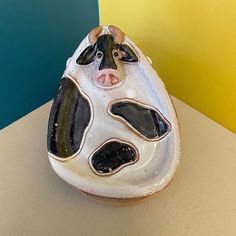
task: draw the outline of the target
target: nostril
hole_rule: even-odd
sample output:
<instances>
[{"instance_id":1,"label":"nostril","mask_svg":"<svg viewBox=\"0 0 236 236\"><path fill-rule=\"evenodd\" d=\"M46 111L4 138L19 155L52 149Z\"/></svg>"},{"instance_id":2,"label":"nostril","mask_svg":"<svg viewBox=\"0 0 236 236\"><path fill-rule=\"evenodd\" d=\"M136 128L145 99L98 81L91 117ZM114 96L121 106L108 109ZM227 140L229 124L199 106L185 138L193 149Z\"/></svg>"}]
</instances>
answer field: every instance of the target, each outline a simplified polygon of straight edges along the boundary
<instances>
[{"instance_id":1,"label":"nostril","mask_svg":"<svg viewBox=\"0 0 236 236\"><path fill-rule=\"evenodd\" d=\"M102 75L96 80L100 83L104 83L105 81L105 75Z\"/></svg>"},{"instance_id":2,"label":"nostril","mask_svg":"<svg viewBox=\"0 0 236 236\"><path fill-rule=\"evenodd\" d=\"M109 74L110 78L112 84L116 84L119 80L117 77L112 74Z\"/></svg>"}]
</instances>

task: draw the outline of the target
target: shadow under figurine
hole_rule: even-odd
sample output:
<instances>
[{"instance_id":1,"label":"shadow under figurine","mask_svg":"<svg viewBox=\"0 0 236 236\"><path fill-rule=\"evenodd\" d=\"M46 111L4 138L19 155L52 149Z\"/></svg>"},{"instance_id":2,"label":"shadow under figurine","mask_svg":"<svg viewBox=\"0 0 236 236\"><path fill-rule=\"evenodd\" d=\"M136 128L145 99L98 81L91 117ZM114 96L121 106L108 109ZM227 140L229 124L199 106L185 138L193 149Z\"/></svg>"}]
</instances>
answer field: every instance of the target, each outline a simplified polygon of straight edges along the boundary
<instances>
[{"instance_id":1,"label":"shadow under figurine","mask_svg":"<svg viewBox=\"0 0 236 236\"><path fill-rule=\"evenodd\" d=\"M179 161L179 130L176 115L172 103L163 83L144 54L140 50L121 30L114 26L101 26L92 30L81 43L72 57L68 59L65 71L61 79L59 88L51 109L48 128L48 136L47 140L49 159L54 170L62 179L84 192L101 197L120 199L128 199L143 198L159 191L169 184L173 176Z\"/></svg>"}]
</instances>

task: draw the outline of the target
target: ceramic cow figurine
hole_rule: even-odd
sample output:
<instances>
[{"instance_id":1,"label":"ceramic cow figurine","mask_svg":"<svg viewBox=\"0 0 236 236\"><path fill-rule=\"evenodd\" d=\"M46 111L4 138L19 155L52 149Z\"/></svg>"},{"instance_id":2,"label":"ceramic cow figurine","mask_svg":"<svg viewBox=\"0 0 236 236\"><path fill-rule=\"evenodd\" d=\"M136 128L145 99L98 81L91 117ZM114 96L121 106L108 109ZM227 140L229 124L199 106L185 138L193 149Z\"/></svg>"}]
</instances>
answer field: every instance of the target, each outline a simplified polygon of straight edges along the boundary
<instances>
[{"instance_id":1,"label":"ceramic cow figurine","mask_svg":"<svg viewBox=\"0 0 236 236\"><path fill-rule=\"evenodd\" d=\"M70 184L87 193L103 197L123 199L143 198L161 190L169 183L173 176L179 160L179 131L175 112L169 96L162 81L152 67L150 62L140 50L121 30L114 26L101 26L92 30L81 43L73 55L67 62L66 69L61 79L59 88L51 109L48 128L48 151L51 164L58 175Z\"/></svg>"}]
</instances>

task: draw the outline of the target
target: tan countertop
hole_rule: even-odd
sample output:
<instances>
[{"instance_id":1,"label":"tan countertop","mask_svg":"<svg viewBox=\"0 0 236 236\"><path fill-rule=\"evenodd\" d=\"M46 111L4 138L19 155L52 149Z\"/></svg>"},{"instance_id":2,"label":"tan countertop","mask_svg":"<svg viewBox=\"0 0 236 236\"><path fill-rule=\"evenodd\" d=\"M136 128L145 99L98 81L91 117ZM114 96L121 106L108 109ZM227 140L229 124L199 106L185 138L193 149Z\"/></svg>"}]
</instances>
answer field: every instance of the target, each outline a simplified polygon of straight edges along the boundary
<instances>
[{"instance_id":1,"label":"tan countertop","mask_svg":"<svg viewBox=\"0 0 236 236\"><path fill-rule=\"evenodd\" d=\"M236 236L236 135L232 133L182 102L174 98L174 103L178 113L181 129L182 151L180 164L172 183L160 193L140 203L124 206L105 203L91 198L81 193L60 179L53 171L48 160L46 146L47 121L50 103L41 107L4 129L0 131L0 151L1 155L0 174L0 235L5 236L45 236L49 235L66 236L85 236L89 235L104 236L108 235L117 236L129 235L162 236L232 236Z\"/></svg>"}]
</instances>

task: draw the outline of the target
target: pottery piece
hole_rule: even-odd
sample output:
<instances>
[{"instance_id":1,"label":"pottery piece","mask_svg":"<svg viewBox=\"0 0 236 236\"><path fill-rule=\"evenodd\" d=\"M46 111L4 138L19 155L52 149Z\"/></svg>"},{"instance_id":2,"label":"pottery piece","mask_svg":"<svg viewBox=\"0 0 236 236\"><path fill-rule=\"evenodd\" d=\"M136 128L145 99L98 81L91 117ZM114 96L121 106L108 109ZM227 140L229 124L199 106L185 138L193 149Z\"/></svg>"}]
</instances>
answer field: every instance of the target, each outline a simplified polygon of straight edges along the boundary
<instances>
[{"instance_id":1,"label":"pottery piece","mask_svg":"<svg viewBox=\"0 0 236 236\"><path fill-rule=\"evenodd\" d=\"M114 26L101 26L92 30L81 43L73 55L67 62L66 68L61 80L59 88L51 109L48 128L48 149L49 159L54 170L62 179L84 192L101 197L124 199L143 198L159 191L169 184L174 174L179 161L179 153L180 147L178 124L174 107L163 83L147 58L141 51L121 30Z\"/></svg>"}]
</instances>

